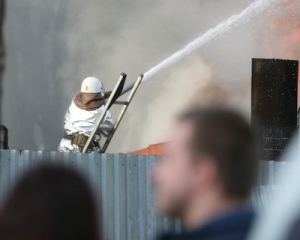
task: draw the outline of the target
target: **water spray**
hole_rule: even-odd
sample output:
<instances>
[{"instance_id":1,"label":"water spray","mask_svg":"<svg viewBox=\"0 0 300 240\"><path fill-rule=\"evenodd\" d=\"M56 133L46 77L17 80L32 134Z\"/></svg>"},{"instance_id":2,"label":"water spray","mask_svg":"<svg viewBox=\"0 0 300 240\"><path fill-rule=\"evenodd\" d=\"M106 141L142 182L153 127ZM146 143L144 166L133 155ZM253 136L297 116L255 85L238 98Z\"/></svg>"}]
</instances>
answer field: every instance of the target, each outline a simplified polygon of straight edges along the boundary
<instances>
[{"instance_id":1,"label":"water spray","mask_svg":"<svg viewBox=\"0 0 300 240\"><path fill-rule=\"evenodd\" d=\"M224 21L220 23L216 26L212 28L205 33L194 40L188 44L183 48L176 52L166 59L145 73L144 76L143 82L146 81L154 75L164 69L177 62L187 55L194 51L205 44L218 36L223 33L238 25L239 21L251 14L255 11L256 15L261 13L268 6L274 4L275 0L257 0L251 4L239 14L235 15ZM125 87L122 92L121 95L125 94L133 88L134 82Z\"/></svg>"}]
</instances>

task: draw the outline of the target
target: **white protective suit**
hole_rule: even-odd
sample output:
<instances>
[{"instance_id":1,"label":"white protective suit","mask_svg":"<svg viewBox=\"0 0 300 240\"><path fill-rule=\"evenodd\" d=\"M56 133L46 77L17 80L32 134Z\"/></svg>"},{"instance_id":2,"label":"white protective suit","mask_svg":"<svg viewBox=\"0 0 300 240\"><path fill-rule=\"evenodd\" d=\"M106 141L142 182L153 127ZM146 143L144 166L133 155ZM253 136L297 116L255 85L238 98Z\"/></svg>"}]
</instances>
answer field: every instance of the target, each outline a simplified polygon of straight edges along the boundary
<instances>
[{"instance_id":1,"label":"white protective suit","mask_svg":"<svg viewBox=\"0 0 300 240\"><path fill-rule=\"evenodd\" d=\"M64 128L67 135L71 135L75 133L84 134L85 136L89 136L93 129L95 122L102 112L104 108L104 104L95 110L89 111L81 109L77 107L73 99L71 104L65 116L65 124ZM71 144L71 140L63 138L62 139L58 148L58 151L63 152L71 152L78 153L82 150L77 145ZM112 125L113 121L111 117L111 112L107 111L104 122L105 123ZM93 152L96 152L101 149L98 149Z\"/></svg>"}]
</instances>

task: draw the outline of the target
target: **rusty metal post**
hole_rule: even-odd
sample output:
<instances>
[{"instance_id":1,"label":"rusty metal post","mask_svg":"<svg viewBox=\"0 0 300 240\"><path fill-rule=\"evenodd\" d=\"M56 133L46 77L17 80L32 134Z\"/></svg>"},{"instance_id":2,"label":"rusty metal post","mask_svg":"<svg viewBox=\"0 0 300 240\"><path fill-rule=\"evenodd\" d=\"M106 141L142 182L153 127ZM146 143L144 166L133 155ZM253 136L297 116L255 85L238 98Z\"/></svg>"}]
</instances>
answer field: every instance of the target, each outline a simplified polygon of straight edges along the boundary
<instances>
[{"instance_id":1,"label":"rusty metal post","mask_svg":"<svg viewBox=\"0 0 300 240\"><path fill-rule=\"evenodd\" d=\"M298 80L298 61L292 60L270 59L252 59L252 87L251 110L252 125L257 129L259 129L261 139L264 144L263 156L263 160L278 160L281 154L284 150L287 144L292 137L297 126L297 102Z\"/></svg>"}]
</instances>

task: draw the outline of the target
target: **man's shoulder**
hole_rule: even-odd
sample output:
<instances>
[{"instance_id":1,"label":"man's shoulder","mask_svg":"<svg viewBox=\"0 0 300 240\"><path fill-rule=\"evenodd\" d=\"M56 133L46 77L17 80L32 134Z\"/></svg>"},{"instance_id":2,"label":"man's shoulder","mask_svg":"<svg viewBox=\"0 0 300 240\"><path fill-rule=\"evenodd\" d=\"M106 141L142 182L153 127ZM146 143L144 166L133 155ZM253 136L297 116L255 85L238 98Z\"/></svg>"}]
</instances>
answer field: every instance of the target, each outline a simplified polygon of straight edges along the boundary
<instances>
[{"instance_id":1,"label":"man's shoulder","mask_svg":"<svg viewBox=\"0 0 300 240\"><path fill-rule=\"evenodd\" d=\"M239 209L226 214L225 214L216 218L205 225L200 227L192 232L184 232L180 234L167 234L158 240L199 240L197 239L206 240L242 240L246 239L246 237L252 224L255 214L252 209Z\"/></svg>"}]
</instances>

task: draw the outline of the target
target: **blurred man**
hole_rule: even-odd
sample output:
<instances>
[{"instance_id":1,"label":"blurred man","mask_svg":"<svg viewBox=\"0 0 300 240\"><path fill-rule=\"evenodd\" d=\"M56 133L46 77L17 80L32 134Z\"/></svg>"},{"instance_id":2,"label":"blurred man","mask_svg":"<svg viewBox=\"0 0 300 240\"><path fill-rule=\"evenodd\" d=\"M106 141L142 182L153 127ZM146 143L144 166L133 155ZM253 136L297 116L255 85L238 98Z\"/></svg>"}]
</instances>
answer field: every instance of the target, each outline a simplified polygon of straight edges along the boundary
<instances>
[{"instance_id":1,"label":"blurred man","mask_svg":"<svg viewBox=\"0 0 300 240\"><path fill-rule=\"evenodd\" d=\"M254 217L253 210L247 204L251 188L256 179L257 163L254 137L246 121L234 112L222 109L193 109L180 116L172 134L171 141L167 143L165 150L165 157L157 166L154 172L154 177L157 187L157 197L158 207L161 212L180 219L187 230L183 234L162 236L162 240L180 239L244 240Z\"/></svg>"},{"instance_id":2,"label":"blurred man","mask_svg":"<svg viewBox=\"0 0 300 240\"><path fill-rule=\"evenodd\" d=\"M96 121L103 111L106 100L109 96L111 92L106 92L102 83L98 78L93 77L89 77L84 79L81 86L81 92L73 99L71 104L65 116L64 136L62 139L58 148L58 151L63 152L73 152L77 153L81 151L88 139L94 127ZM99 143L101 134L107 135L107 131L98 132L92 144L88 150L88 152L100 152L100 148ZM113 126L113 121L111 115L109 111L107 111L104 123L108 125Z\"/></svg>"}]
</instances>

